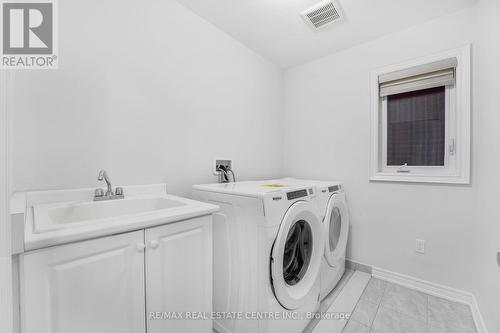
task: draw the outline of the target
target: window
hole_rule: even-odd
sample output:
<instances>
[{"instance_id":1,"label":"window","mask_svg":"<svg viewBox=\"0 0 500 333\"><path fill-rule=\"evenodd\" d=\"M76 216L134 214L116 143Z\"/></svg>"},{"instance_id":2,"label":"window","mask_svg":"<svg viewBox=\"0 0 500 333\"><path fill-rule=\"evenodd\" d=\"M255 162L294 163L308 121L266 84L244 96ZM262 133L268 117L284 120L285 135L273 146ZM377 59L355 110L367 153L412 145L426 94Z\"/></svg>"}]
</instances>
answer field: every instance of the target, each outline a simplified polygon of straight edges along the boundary
<instances>
[{"instance_id":1,"label":"window","mask_svg":"<svg viewBox=\"0 0 500 333\"><path fill-rule=\"evenodd\" d=\"M454 183L468 184L470 180L470 46L457 50L453 50L436 56L378 70L372 73L372 125L371 180L390 181Z\"/></svg>"},{"instance_id":2,"label":"window","mask_svg":"<svg viewBox=\"0 0 500 333\"><path fill-rule=\"evenodd\" d=\"M387 116L386 130L387 134L387 166L445 166L445 128L446 100L445 86L392 95L387 97L387 104L386 108Z\"/></svg>"}]
</instances>

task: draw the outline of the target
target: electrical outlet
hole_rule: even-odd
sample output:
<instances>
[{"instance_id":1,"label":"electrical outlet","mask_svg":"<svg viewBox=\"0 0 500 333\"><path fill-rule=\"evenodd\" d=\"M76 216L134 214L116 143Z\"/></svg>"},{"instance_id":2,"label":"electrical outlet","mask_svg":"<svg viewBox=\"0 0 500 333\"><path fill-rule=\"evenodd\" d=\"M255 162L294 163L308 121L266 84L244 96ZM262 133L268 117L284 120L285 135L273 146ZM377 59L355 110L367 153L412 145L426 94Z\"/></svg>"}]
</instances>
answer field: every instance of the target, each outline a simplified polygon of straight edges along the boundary
<instances>
[{"instance_id":1,"label":"electrical outlet","mask_svg":"<svg viewBox=\"0 0 500 333\"><path fill-rule=\"evenodd\" d=\"M417 239L416 240L416 244L415 251L418 253L425 254L425 240Z\"/></svg>"}]
</instances>

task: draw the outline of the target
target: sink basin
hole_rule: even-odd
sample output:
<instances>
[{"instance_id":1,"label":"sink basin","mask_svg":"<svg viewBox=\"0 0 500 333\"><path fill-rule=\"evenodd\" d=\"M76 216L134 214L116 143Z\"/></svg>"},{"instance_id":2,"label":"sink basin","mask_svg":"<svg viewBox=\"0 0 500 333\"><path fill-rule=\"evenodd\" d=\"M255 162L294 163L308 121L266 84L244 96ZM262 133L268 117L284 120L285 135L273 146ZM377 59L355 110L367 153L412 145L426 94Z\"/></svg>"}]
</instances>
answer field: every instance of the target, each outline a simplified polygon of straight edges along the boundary
<instances>
[{"instance_id":1,"label":"sink basin","mask_svg":"<svg viewBox=\"0 0 500 333\"><path fill-rule=\"evenodd\" d=\"M147 197L143 198L122 199L94 202L70 202L66 203L34 205L34 220L35 232L43 232L56 229L70 227L74 224L85 223L103 223L109 221L109 219L115 219L126 216L135 216L145 214L149 214L187 205L179 200L163 197Z\"/></svg>"},{"instance_id":2,"label":"sink basin","mask_svg":"<svg viewBox=\"0 0 500 333\"><path fill-rule=\"evenodd\" d=\"M214 213L218 210L218 206L173 195L166 193L166 184L124 186L125 199L93 202L94 189L77 189L31 192L26 193L25 197L24 250L27 251L62 244L153 227L182 221Z\"/></svg>"},{"instance_id":3,"label":"sink basin","mask_svg":"<svg viewBox=\"0 0 500 333\"><path fill-rule=\"evenodd\" d=\"M186 204L169 199L163 198L149 198L145 199L125 200L114 200L91 203L75 204L71 204L63 207L53 208L48 211L48 215L54 224L61 224L81 222L84 221L99 220L127 215L149 212L177 207L181 206Z\"/></svg>"}]
</instances>

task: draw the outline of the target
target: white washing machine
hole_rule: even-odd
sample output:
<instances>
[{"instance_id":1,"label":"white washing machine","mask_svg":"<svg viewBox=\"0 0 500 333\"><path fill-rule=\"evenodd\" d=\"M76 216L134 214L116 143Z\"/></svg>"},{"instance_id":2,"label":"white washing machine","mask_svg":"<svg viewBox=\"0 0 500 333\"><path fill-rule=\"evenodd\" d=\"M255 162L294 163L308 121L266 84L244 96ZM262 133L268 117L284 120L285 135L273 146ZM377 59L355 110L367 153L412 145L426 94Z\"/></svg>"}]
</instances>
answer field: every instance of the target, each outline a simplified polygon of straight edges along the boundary
<instances>
[{"instance_id":1,"label":"white washing machine","mask_svg":"<svg viewBox=\"0 0 500 333\"><path fill-rule=\"evenodd\" d=\"M313 186L279 184L260 181L222 184L197 185L193 187L193 197L198 200L215 203L221 207L220 211L214 214L213 224L214 292L214 308L215 314L214 329L221 333L239 333L302 332L310 321L310 316L319 308L320 288L320 268L324 250L324 234L322 225L312 200L316 193Z\"/></svg>"},{"instance_id":2,"label":"white washing machine","mask_svg":"<svg viewBox=\"0 0 500 333\"><path fill-rule=\"evenodd\" d=\"M349 213L342 184L335 181L320 181L285 178L282 182L301 184L315 187L317 192L316 202L319 214L323 224L325 236L325 245L321 268L321 301L335 288L345 271L345 262L346 250L349 232Z\"/></svg>"}]
</instances>

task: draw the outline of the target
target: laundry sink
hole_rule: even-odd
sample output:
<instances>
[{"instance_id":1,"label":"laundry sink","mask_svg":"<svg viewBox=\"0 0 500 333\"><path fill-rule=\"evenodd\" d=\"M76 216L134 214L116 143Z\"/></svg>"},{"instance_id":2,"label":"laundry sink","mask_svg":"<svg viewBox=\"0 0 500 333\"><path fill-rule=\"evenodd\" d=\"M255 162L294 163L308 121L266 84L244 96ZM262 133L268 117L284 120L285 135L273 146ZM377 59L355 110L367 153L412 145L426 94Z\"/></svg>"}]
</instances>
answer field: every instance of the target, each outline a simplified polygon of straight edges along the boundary
<instances>
[{"instance_id":1,"label":"laundry sink","mask_svg":"<svg viewBox=\"0 0 500 333\"><path fill-rule=\"evenodd\" d=\"M125 188L125 198L105 201L93 201L92 190L69 190L46 192L28 193L28 206L25 227L25 250L33 249L129 231L142 229L183 220L212 213L218 210L217 206L167 194L164 187L158 186L154 187L139 186Z\"/></svg>"},{"instance_id":2,"label":"laundry sink","mask_svg":"<svg viewBox=\"0 0 500 333\"><path fill-rule=\"evenodd\" d=\"M179 201L162 197L152 197L148 198L138 198L92 202L74 202L46 205L34 205L34 218L35 232L41 232L45 230L72 227L68 224L79 223L88 223L105 222L110 219L124 216L141 214L154 212L187 205Z\"/></svg>"}]
</instances>

